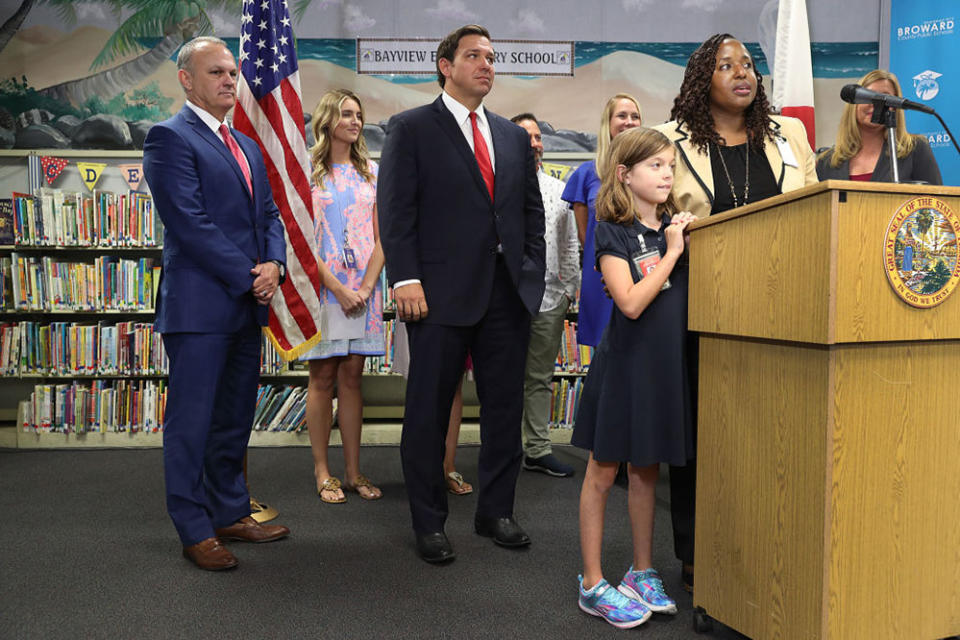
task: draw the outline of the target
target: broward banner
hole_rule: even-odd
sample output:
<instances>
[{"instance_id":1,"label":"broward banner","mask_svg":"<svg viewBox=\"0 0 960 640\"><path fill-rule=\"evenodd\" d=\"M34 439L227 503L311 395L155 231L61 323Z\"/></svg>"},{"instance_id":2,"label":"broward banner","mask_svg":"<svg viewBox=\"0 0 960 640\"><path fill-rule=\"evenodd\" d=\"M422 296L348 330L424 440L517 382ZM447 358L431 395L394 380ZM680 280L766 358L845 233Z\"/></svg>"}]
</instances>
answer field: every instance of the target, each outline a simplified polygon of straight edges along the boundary
<instances>
[{"instance_id":1,"label":"broward banner","mask_svg":"<svg viewBox=\"0 0 960 640\"><path fill-rule=\"evenodd\" d=\"M890 0L890 70L897 75L906 98L924 103L935 109L956 135L960 135L960 70L956 65L956 53L960 48L960 33L957 22L960 17L960 4L938 0ZM912 111L905 111L908 132L926 136L936 157L945 185L960 185L960 157L946 132L934 116Z\"/></svg>"}]
</instances>

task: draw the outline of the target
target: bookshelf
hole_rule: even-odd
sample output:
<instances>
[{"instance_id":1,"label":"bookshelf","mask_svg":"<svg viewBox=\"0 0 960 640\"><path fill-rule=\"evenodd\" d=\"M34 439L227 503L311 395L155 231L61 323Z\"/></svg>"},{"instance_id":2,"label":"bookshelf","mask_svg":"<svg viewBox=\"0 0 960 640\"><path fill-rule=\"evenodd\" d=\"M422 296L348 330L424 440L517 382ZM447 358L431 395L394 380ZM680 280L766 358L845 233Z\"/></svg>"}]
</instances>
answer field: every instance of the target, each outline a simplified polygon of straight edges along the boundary
<instances>
[{"instance_id":1,"label":"bookshelf","mask_svg":"<svg viewBox=\"0 0 960 640\"><path fill-rule=\"evenodd\" d=\"M132 195L116 164L137 163L142 155L136 151L43 150L26 151L0 150L0 200L13 193L34 194L42 214L34 220L53 232L38 235L28 227L20 229L19 242L0 241L0 263L5 269L5 292L0 319L0 447L37 448L161 447L166 364L159 336L152 333L153 305L162 249L162 231L157 217L149 209L149 198ZM399 442L405 392L405 378L390 372L390 353L382 359L370 357L363 380L364 420L364 444L391 444ZM282 363L265 340L261 373L261 394L293 388L289 395L301 394L308 378L305 363ZM572 412L583 375L566 362L581 357L564 346L554 384L557 393L566 395L555 402L553 412L562 420ZM309 445L305 430L276 431L255 428L250 438L253 446ZM464 385L464 419L461 442L479 442L479 426L468 421L479 416L475 386L469 379ZM22 429L24 418L35 421L38 411L64 416L65 430ZM43 178L39 162L44 155L71 160L51 188ZM86 187L80 176L76 161L106 163L94 192ZM99 198L112 196L114 208L139 211L137 215L104 218L98 226L92 222L102 208ZM32 336L32 354L11 356L11 346L26 331ZM86 407L96 416L111 414L111 407L122 407L109 422L91 419L79 426L69 421L70 414L80 421ZM554 442L569 442L569 429L552 429ZM133 426L130 415L152 415L144 424ZM51 218L49 212L66 208L74 213ZM14 267L21 274L15 291L12 285ZM385 311L385 319L392 322L392 312ZM336 430L330 442L338 443ZM83 216L87 200L91 209Z\"/></svg>"}]
</instances>

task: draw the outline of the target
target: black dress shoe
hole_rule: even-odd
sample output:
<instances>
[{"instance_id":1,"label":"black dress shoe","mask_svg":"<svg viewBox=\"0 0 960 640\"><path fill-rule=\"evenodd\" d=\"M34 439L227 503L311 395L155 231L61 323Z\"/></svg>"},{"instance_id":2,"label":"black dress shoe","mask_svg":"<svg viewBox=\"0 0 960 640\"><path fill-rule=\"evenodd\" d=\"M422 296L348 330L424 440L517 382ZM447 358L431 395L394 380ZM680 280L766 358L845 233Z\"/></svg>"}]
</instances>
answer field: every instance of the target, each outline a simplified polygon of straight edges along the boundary
<instances>
[{"instance_id":1,"label":"black dress shoe","mask_svg":"<svg viewBox=\"0 0 960 640\"><path fill-rule=\"evenodd\" d=\"M421 558L428 563L436 564L448 562L453 560L457 557L448 539L444 532L438 532L426 534L416 534L416 541L417 550Z\"/></svg>"},{"instance_id":2,"label":"black dress shoe","mask_svg":"<svg viewBox=\"0 0 960 640\"><path fill-rule=\"evenodd\" d=\"M512 517L494 518L486 518L476 517L475 522L475 530L477 534L487 537L492 537L496 544L506 547L521 547L529 545L531 541L529 537Z\"/></svg>"}]
</instances>

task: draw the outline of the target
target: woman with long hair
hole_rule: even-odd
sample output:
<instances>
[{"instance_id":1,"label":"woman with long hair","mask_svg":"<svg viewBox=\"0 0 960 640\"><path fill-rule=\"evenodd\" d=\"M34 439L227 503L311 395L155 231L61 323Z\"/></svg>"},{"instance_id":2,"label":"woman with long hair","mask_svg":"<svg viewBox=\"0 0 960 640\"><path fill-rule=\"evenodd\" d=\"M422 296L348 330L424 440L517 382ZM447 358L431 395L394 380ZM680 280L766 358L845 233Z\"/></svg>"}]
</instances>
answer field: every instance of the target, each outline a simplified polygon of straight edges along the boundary
<instances>
[{"instance_id":1,"label":"woman with long hair","mask_svg":"<svg viewBox=\"0 0 960 640\"><path fill-rule=\"evenodd\" d=\"M599 272L594 267L594 234L596 223L595 199L601 183L600 176L605 167L611 142L619 133L641 125L641 112L638 100L629 94L619 93L608 99L601 115L595 159L580 165L568 180L561 198L572 205L576 219L578 236L583 250L583 262L577 328L577 342L596 347L609 319L613 303L604 293Z\"/></svg>"},{"instance_id":2,"label":"woman with long hair","mask_svg":"<svg viewBox=\"0 0 960 640\"><path fill-rule=\"evenodd\" d=\"M818 157L816 168L820 179L844 179L879 182L892 182L892 169L889 152L887 130L885 124L872 122L874 104L846 104L841 117L835 144ZM900 182L923 182L936 185L943 184L940 171L929 145L924 136L907 133L903 110L895 109L896 122L895 135ZM902 91L897 77L889 71L877 69L866 74L858 83L862 87L880 93L901 97Z\"/></svg>"},{"instance_id":3,"label":"woman with long hair","mask_svg":"<svg viewBox=\"0 0 960 640\"><path fill-rule=\"evenodd\" d=\"M803 124L797 119L772 115L759 73L747 48L730 34L716 34L707 39L689 58L680 91L674 102L670 122L655 127L674 142L677 153L673 192L678 208L702 218L817 182L814 157ZM695 455L683 466L670 466L671 502L675 552L682 565L681 575L685 589L693 589L694 549ZM698 337L690 331L688 352L692 403L696 422Z\"/></svg>"},{"instance_id":4,"label":"woman with long hair","mask_svg":"<svg viewBox=\"0 0 960 640\"><path fill-rule=\"evenodd\" d=\"M730 34L717 34L707 39L689 58L681 87L671 112L671 122L655 127L670 137L678 149L675 192L680 207L702 217L754 202L816 182L815 161L802 123L796 119L772 115L759 72L755 68L752 57L744 45Z\"/></svg>"},{"instance_id":5,"label":"woman with long hair","mask_svg":"<svg viewBox=\"0 0 960 640\"><path fill-rule=\"evenodd\" d=\"M306 417L313 457L317 491L321 502L342 504L346 499L343 489L354 491L365 500L379 499L382 494L359 470L362 412L361 380L365 357L383 355L385 350L381 287L379 278L384 262L379 236L376 206L376 185L377 165L369 159L362 132L364 116L360 99L350 91L340 89L326 92L313 113L312 125L316 142L311 151L313 170L313 199L319 268L322 282L320 293L328 328L320 343L301 357L310 362ZM335 383L338 397L338 422L345 460L344 483L331 474L328 462L328 446L332 423L332 398Z\"/></svg>"}]
</instances>

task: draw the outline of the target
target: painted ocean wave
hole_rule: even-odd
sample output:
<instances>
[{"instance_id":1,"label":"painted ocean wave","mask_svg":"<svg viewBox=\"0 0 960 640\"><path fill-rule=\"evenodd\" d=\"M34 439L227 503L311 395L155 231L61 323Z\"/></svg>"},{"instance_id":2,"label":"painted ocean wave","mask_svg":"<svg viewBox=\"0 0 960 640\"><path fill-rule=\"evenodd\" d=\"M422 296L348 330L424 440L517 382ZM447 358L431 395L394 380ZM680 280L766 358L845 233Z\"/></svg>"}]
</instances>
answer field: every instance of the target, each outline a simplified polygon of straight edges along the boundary
<instances>
[{"instance_id":1,"label":"painted ocean wave","mask_svg":"<svg viewBox=\"0 0 960 640\"><path fill-rule=\"evenodd\" d=\"M878 66L879 52L877 42L814 42L811 47L814 78L851 78L861 76ZM700 43L656 43L576 41L575 46L575 66L579 67L618 51L631 51L646 54L676 65L685 66L688 59ZM356 69L356 39L345 39L300 38L297 42L298 59L324 60L349 69ZM766 59L758 43L745 43L762 75L769 76L770 72ZM429 76L377 76L401 84L429 81ZM224 38L235 53L239 46L239 38ZM143 39L143 45L152 46L157 39Z\"/></svg>"},{"instance_id":2,"label":"painted ocean wave","mask_svg":"<svg viewBox=\"0 0 960 640\"><path fill-rule=\"evenodd\" d=\"M811 45L813 76L824 78L855 77L860 76L877 67L879 54L878 42L816 42ZM587 64L617 51L632 51L646 54L680 66L685 66L690 56L700 43L651 43L629 42L585 42L576 42L576 51L575 62L576 66ZM761 74L765 76L770 76L770 70L765 56L758 43L750 42L745 44L753 57Z\"/></svg>"}]
</instances>

